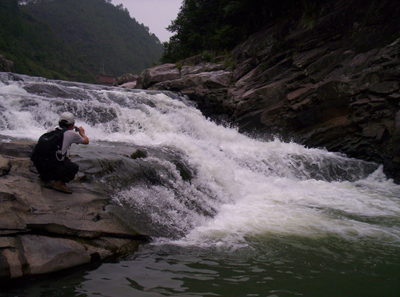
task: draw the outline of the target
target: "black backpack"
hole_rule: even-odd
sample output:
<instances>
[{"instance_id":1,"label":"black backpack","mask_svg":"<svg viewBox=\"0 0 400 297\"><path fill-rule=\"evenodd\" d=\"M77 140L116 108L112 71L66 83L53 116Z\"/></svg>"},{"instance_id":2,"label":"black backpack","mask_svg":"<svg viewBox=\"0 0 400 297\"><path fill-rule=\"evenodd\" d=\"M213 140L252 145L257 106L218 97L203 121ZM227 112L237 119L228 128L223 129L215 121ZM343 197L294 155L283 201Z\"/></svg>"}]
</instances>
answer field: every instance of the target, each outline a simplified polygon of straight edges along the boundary
<instances>
[{"instance_id":1,"label":"black backpack","mask_svg":"<svg viewBox=\"0 0 400 297\"><path fill-rule=\"evenodd\" d=\"M39 162L56 162L61 161L63 157L61 151L63 142L63 138L64 132L68 129L61 129L57 128L54 130L46 133L41 136L40 137L37 144L35 146L32 153L31 160L35 164Z\"/></svg>"}]
</instances>

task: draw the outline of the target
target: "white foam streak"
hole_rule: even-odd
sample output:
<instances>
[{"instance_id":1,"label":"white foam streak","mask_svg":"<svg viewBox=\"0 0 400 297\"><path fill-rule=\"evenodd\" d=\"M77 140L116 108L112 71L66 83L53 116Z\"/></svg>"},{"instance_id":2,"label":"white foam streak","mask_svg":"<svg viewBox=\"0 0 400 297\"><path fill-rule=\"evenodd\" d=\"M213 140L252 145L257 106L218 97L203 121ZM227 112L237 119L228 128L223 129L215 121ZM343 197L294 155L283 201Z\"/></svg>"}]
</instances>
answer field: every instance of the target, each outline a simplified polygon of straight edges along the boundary
<instances>
[{"instance_id":1,"label":"white foam streak","mask_svg":"<svg viewBox=\"0 0 400 297\"><path fill-rule=\"evenodd\" d=\"M372 238L385 242L400 243L399 219L400 213L399 195L400 191L399 187L392 184L392 192L396 187L397 197L389 200L387 195L377 195L373 192L368 194L355 183L329 183L322 181L309 180L305 181L295 181L284 178L279 178L257 183L251 183L242 186L246 187L246 195L233 204L227 204L223 206L217 216L206 224L195 229L183 240L176 243L187 245L198 245L235 246L246 242L245 237L268 236L280 234L286 236L303 236L315 238L331 235L342 237L354 240L362 238ZM397 222L397 227L391 228L390 224L381 224L386 220L393 220Z\"/></svg>"},{"instance_id":2,"label":"white foam streak","mask_svg":"<svg viewBox=\"0 0 400 297\"><path fill-rule=\"evenodd\" d=\"M326 181L326 172L330 173L332 164L341 172L347 173L352 170L353 163L357 165L353 171L358 172L358 161L353 161L341 155L318 149L309 149L294 143L284 143L278 140L266 142L248 138L235 130L218 126L204 118L199 111L163 94L136 93L117 90L85 90L75 87L57 87L71 95L61 98L30 94L21 87L21 83L2 84L0 86L0 103L2 107L1 134L15 137L37 139L49 126L57 123L60 111L73 110L77 115L77 125L85 128L93 146L103 141L129 143L145 146L159 146L173 148L185 154L197 171L197 185L206 185L219 200L214 202L211 196L208 203L218 210L216 217L205 220L204 216L196 215L175 200L174 192L158 186L147 188L136 187L120 193L119 200L141 206L152 202L155 208L167 201L170 208L164 218L161 212L154 211L153 219L163 224L168 224L168 219L182 225L183 230L188 225L195 228L175 244L202 245L244 245L248 236L289 235L317 237L329 234L354 239L366 237L400 244L400 187L384 176L381 168L363 180ZM198 190L193 186L186 189L187 194ZM175 187L182 190L185 184L181 181ZM29 109L23 105L30 101ZM55 87L50 81L49 86Z\"/></svg>"}]
</instances>

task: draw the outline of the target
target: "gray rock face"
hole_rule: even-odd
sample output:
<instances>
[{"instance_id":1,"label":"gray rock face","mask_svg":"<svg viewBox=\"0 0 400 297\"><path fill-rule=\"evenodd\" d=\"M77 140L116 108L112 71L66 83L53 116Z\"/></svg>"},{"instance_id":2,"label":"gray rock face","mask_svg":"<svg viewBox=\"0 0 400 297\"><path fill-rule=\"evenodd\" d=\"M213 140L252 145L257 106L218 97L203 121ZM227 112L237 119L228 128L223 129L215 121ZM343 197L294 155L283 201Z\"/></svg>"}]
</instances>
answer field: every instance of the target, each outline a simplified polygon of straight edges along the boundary
<instances>
[{"instance_id":1,"label":"gray rock face","mask_svg":"<svg viewBox=\"0 0 400 297\"><path fill-rule=\"evenodd\" d=\"M172 80L179 79L180 77L179 69L173 64L163 64L155 67L144 70L138 78L136 88L141 89L147 89L153 85L159 82Z\"/></svg>"},{"instance_id":2,"label":"gray rock face","mask_svg":"<svg viewBox=\"0 0 400 297\"><path fill-rule=\"evenodd\" d=\"M138 75L135 75L128 73L119 77L114 80L113 86L122 86L125 84L130 83L134 83L133 86L137 85L136 84L137 78L138 80Z\"/></svg>"},{"instance_id":3,"label":"gray rock face","mask_svg":"<svg viewBox=\"0 0 400 297\"><path fill-rule=\"evenodd\" d=\"M388 1L383 1L370 21L363 24L357 23L358 9L356 3L327 2L326 17L321 16L314 26L302 26L300 21L284 32L288 27L287 23L278 24L253 36L247 41L233 50L225 60L235 61L233 69L220 62L211 63L205 62L201 55L173 64L161 65L144 71L138 78L144 82L138 88L179 91L194 101L207 117L226 120L238 126L241 131L266 137L276 135L288 140L293 140L311 147L324 147L332 151L339 151L350 156L384 164L385 173L400 183L400 132L399 128L400 110L400 39L392 39L400 29L399 8ZM355 19L342 18L353 10ZM376 22L380 15L385 15L384 21ZM368 2L362 9L366 9L372 4Z\"/></svg>"},{"instance_id":4,"label":"gray rock face","mask_svg":"<svg viewBox=\"0 0 400 297\"><path fill-rule=\"evenodd\" d=\"M0 171L2 175L0 183L0 281L6 281L13 278L49 273L72 267L106 259L113 256L136 250L142 238L136 231L127 226L117 218L109 208L110 204L109 198L96 189L94 185L75 181L71 183L74 193L70 195L54 191L39 179L38 175L30 170L31 163L29 157L33 143L19 141L17 142L0 144Z\"/></svg>"},{"instance_id":5,"label":"gray rock face","mask_svg":"<svg viewBox=\"0 0 400 297\"><path fill-rule=\"evenodd\" d=\"M11 61L4 58L4 56L0 54L0 72L12 72L14 67L14 63Z\"/></svg>"}]
</instances>

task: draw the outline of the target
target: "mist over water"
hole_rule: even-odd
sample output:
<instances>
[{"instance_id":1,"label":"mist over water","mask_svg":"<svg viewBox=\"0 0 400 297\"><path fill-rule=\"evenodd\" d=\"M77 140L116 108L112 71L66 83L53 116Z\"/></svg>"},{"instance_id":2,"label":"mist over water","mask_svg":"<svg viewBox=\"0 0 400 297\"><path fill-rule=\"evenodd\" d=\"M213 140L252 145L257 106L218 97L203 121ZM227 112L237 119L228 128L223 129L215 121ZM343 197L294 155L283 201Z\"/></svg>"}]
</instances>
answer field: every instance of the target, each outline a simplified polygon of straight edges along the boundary
<instances>
[{"instance_id":1,"label":"mist over water","mask_svg":"<svg viewBox=\"0 0 400 297\"><path fill-rule=\"evenodd\" d=\"M123 264L150 272L166 269L168 259L176 262L183 271L191 264L200 269L200 263L210 261L202 268L213 270L213 260L226 267L232 254L237 263L244 261L252 270L263 272L286 261L293 267L300 257L302 263L311 263L309 269L324 262L340 266L361 261L371 261L371 266L384 263L383 276L399 269L400 231L400 187L384 176L380 165L350 158L321 149L311 149L295 143L285 143L279 140L265 141L239 134L236 129L219 126L204 118L191 102L173 93L132 90L57 81L1 73L0 78L0 135L4 142L13 139L27 139L36 141L48 128L57 124L59 115L66 110L76 114L76 125L84 127L91 142L88 148L72 147L71 154L78 153L83 168L88 155L121 160L121 171L111 178L105 176L100 181L111 190L113 201L119 208L120 216L133 226L141 225L155 240L152 244L142 249L135 261ZM149 152L147 158L133 160L127 157L138 146ZM146 174L139 177L130 172L130 168L144 167ZM96 273L105 273L106 265L92 274L94 280ZM171 281L176 275L173 271L165 276ZM260 282L256 273L248 279ZM308 273L298 271L293 274L303 275ZM161 254L167 255L157 264ZM182 278L191 277L188 271ZM133 278L132 271L126 273ZM188 257L182 260L182 253Z\"/></svg>"}]
</instances>

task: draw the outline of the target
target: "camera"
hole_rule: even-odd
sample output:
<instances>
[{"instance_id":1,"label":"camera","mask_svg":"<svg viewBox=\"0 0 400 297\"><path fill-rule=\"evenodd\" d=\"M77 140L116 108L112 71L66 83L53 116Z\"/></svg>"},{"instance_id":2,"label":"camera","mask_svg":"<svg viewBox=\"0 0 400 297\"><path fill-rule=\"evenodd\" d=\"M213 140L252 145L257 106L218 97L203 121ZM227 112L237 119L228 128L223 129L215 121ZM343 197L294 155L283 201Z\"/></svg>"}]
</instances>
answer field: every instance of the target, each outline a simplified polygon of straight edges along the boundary
<instances>
[{"instance_id":1,"label":"camera","mask_svg":"<svg viewBox=\"0 0 400 297\"><path fill-rule=\"evenodd\" d=\"M79 132L79 129L76 127L73 129L77 132Z\"/></svg>"}]
</instances>

